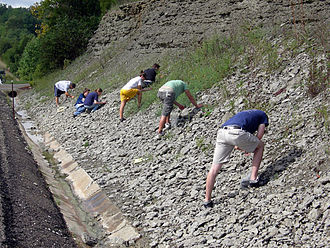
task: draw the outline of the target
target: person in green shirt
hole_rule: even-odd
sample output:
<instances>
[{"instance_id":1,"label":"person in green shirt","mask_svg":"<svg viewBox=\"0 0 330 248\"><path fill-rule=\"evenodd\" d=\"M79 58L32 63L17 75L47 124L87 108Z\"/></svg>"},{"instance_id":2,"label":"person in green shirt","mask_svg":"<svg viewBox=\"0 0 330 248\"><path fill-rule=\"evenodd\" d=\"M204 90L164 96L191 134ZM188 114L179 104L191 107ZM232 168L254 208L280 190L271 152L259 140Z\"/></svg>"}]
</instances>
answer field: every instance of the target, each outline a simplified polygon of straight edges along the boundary
<instances>
[{"instance_id":1,"label":"person in green shirt","mask_svg":"<svg viewBox=\"0 0 330 248\"><path fill-rule=\"evenodd\" d=\"M163 130L164 131L171 128L170 118L170 114L173 109L174 104L179 107L180 110L182 110L186 107L176 101L179 95L180 95L184 92L187 96L192 104L197 108L200 108L204 105L200 104L197 104L194 98L191 94L186 83L180 80L171 80L164 84L159 90L157 95L163 103L163 106L162 115L160 119L157 137L159 138L164 134Z\"/></svg>"}]
</instances>

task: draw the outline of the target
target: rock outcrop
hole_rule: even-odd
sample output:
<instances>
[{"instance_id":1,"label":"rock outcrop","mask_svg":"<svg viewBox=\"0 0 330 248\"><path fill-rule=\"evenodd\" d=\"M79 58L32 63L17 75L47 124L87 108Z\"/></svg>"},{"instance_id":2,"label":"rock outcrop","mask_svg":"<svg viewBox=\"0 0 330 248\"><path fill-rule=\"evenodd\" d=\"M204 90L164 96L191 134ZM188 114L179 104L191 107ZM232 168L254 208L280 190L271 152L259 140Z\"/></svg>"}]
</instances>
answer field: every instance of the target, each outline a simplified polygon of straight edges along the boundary
<instances>
[{"instance_id":1,"label":"rock outcrop","mask_svg":"<svg viewBox=\"0 0 330 248\"><path fill-rule=\"evenodd\" d=\"M281 25L290 28L293 24L300 27L306 25L315 28L323 22L325 26L329 21L329 2L317 0L291 1L286 0L268 1L244 0L210 0L206 1L202 0L187 1L175 0L143 0L133 3L120 6L117 11L108 12L103 18L94 36L90 41L88 50L97 57L104 56L107 50L115 51L120 50L130 51L130 53L116 53L115 61L121 61L119 57L129 58L124 61L141 63L142 58L146 56L154 57L164 53L180 53L192 45L216 34L223 36L234 32L240 25L252 26L257 25L268 26Z\"/></svg>"}]
</instances>

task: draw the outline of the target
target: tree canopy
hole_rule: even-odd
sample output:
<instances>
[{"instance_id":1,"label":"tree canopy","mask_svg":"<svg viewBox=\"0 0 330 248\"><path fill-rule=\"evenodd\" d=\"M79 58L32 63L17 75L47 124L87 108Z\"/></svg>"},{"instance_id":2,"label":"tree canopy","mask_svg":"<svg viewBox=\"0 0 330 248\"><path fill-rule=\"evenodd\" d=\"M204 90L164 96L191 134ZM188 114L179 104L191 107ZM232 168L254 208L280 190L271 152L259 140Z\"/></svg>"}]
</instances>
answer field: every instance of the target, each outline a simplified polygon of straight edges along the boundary
<instances>
[{"instance_id":1,"label":"tree canopy","mask_svg":"<svg viewBox=\"0 0 330 248\"><path fill-rule=\"evenodd\" d=\"M19 76L23 79L31 80L42 76L58 68L62 68L66 64L78 57L86 50L89 40L97 28L103 14L114 6L120 4L127 2L131 2L134 0L44 0L28 8L14 8L0 3L0 32L1 36L0 45L0 56L10 67L12 72L17 72Z\"/></svg>"},{"instance_id":2,"label":"tree canopy","mask_svg":"<svg viewBox=\"0 0 330 248\"><path fill-rule=\"evenodd\" d=\"M4 4L0 4L0 56L5 63L10 67L11 71L15 73L18 69L19 65L19 61L26 45L35 35L35 26L38 22L36 18L34 18L28 9L24 8L13 8Z\"/></svg>"}]
</instances>

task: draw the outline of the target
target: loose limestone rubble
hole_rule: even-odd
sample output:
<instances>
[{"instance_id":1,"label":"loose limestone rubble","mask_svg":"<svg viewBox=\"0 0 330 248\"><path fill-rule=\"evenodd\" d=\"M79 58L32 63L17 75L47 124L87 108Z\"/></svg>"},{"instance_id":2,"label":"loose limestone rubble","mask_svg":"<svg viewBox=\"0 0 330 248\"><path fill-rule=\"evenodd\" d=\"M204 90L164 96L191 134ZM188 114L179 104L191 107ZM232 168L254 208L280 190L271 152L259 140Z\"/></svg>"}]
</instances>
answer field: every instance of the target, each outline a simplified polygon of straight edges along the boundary
<instances>
[{"instance_id":1,"label":"loose limestone rubble","mask_svg":"<svg viewBox=\"0 0 330 248\"><path fill-rule=\"evenodd\" d=\"M122 212L141 236L149 240L149 247L325 247L329 244L330 206L329 189L330 185L329 160L329 135L328 118L320 109L329 109L329 89L313 98L309 96L306 84L311 61L308 55L302 52L289 60L287 66L278 73L266 74L259 68L246 68L248 72L238 71L209 90L197 93L198 102L209 105L205 111L195 111L191 108L181 112L175 108L172 116L173 128L160 140L155 139L161 105L155 102L147 111L141 111L129 117L124 123L119 123L119 89L105 93L101 100L109 101L103 108L92 114L85 114L73 119L73 102L65 101L66 111L57 113L53 102L38 102L39 97L28 93L20 96L20 105L24 106L28 101L34 107L29 110L31 115L39 124L39 128L45 132L49 132L101 188L109 198ZM263 103L263 107L269 117L270 126L264 136L265 146L264 159L261 166L260 176L263 187L246 190L240 189L240 180L249 173L252 157L244 155L238 151L233 152L230 162L222 168L217 180L214 192L215 208L206 210L201 206L204 198L206 176L211 164L217 129L231 114L247 108L258 102ZM183 118L191 113L191 120ZM223 94L225 85L227 93Z\"/></svg>"}]
</instances>

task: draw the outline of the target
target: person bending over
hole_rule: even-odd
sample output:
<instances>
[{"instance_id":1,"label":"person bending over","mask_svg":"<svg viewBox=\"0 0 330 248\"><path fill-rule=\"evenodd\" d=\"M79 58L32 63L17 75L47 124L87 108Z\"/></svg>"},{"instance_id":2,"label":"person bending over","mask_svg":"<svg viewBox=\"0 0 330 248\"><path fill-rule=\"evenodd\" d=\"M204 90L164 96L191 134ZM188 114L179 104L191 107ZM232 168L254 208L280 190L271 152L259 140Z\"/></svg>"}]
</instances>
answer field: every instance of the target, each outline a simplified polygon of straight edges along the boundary
<instances>
[{"instance_id":1,"label":"person bending over","mask_svg":"<svg viewBox=\"0 0 330 248\"><path fill-rule=\"evenodd\" d=\"M173 109L174 104L180 108L178 109L184 110L182 109L186 108L175 100L184 92L192 104L197 108L200 108L204 105L200 104L197 104L194 98L191 94L186 83L180 80L171 80L164 84L159 90L157 95L162 102L163 103L163 107L162 114L160 119L158 131L157 138L159 138L164 134L163 129L165 126L164 130L172 128L171 127L170 118L170 114Z\"/></svg>"},{"instance_id":2,"label":"person bending over","mask_svg":"<svg viewBox=\"0 0 330 248\"><path fill-rule=\"evenodd\" d=\"M121 102L119 114L120 114L120 120L122 123L125 119L123 115L124 114L124 110L126 103L132 99L137 95L138 95L138 108L140 108L141 104L142 96L142 92L151 90L153 88L148 88L142 89L142 84L145 79L145 74L142 70L139 76L135 77L130 80L120 91L120 96Z\"/></svg>"},{"instance_id":3,"label":"person bending over","mask_svg":"<svg viewBox=\"0 0 330 248\"><path fill-rule=\"evenodd\" d=\"M54 92L56 105L58 108L59 104L59 97L63 94L67 95L65 96L67 97L74 98L74 96L69 94L68 91L70 89L72 89L76 87L76 84L72 83L71 81L63 80L62 81L58 81L54 86Z\"/></svg>"},{"instance_id":4,"label":"person bending over","mask_svg":"<svg viewBox=\"0 0 330 248\"><path fill-rule=\"evenodd\" d=\"M207 176L206 185L206 191L204 205L206 208L213 207L213 202L211 199L211 195L215 182L216 177L223 164L229 162L231 152L234 148L245 152L246 153L254 153L252 163L252 169L250 177L242 180L241 185L243 187L255 187L259 186L258 172L263 155L264 145L263 141L261 141L265 131L265 127L269 126L268 117L264 111L253 109L255 110L248 110L240 112L235 115L223 124L219 130L218 130L212 166ZM256 135L253 134L257 131Z\"/></svg>"}]
</instances>

